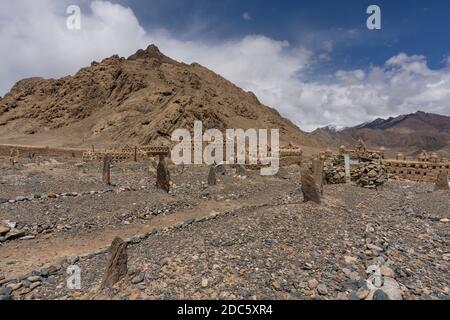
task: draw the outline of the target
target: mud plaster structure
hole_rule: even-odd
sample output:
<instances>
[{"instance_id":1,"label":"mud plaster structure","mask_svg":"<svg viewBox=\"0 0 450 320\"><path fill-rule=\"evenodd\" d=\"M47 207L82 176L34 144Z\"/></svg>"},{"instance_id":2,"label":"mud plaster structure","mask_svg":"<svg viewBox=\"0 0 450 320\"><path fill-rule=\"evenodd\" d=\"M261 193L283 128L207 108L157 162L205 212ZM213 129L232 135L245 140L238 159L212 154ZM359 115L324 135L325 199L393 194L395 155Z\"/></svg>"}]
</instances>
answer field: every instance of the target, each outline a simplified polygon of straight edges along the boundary
<instances>
[{"instance_id":1,"label":"mud plaster structure","mask_svg":"<svg viewBox=\"0 0 450 320\"><path fill-rule=\"evenodd\" d=\"M362 180L363 184L367 183L367 178L375 180L375 184L382 183L384 179L403 180L407 180L419 182L435 182L439 173L445 170L450 171L450 159L439 158L437 154L424 151L415 159L408 159L403 153L398 153L395 159L386 159L386 153L384 147L379 150L369 150L361 139L360 139L353 149L348 149L344 146L340 147L338 155L334 155L330 150L320 154L321 158L325 160L325 180L329 183L345 183L344 155L348 154L352 160L351 165L351 180L358 182L361 174L361 164L366 162L369 175ZM383 178L378 182L375 178L375 173L377 178ZM378 175L382 170L382 176ZM374 168L376 172L372 172Z\"/></svg>"},{"instance_id":2,"label":"mud plaster structure","mask_svg":"<svg viewBox=\"0 0 450 320\"><path fill-rule=\"evenodd\" d=\"M106 155L111 156L113 162L126 162L146 160L156 157L160 155L169 156L170 154L170 147L160 146L153 147L151 146L146 146L134 147L126 146L121 149L115 150L111 150L97 151L93 150L87 151L83 153L83 161L98 161L102 160Z\"/></svg>"},{"instance_id":3,"label":"mud plaster structure","mask_svg":"<svg viewBox=\"0 0 450 320\"><path fill-rule=\"evenodd\" d=\"M102 161L106 155L111 156L113 162L126 162L146 160L159 156L159 155L170 156L171 151L170 147L164 146L142 146L136 147L126 146L120 149L98 151L90 150L83 153L83 161ZM299 165L302 163L302 157L303 153L301 148L291 143L280 148L280 166L288 166L296 164ZM258 163L253 165L248 163L244 166L248 169L259 169L264 166ZM192 155L193 151L194 146L192 146Z\"/></svg>"},{"instance_id":4,"label":"mud plaster structure","mask_svg":"<svg viewBox=\"0 0 450 320\"><path fill-rule=\"evenodd\" d=\"M445 170L449 171L450 167L450 160L448 159L439 158L435 152L430 155L425 151L424 151L415 159L407 159L403 154L399 153L395 160L381 160L386 169L389 179L408 180L422 182L435 182L439 173Z\"/></svg>"}]
</instances>

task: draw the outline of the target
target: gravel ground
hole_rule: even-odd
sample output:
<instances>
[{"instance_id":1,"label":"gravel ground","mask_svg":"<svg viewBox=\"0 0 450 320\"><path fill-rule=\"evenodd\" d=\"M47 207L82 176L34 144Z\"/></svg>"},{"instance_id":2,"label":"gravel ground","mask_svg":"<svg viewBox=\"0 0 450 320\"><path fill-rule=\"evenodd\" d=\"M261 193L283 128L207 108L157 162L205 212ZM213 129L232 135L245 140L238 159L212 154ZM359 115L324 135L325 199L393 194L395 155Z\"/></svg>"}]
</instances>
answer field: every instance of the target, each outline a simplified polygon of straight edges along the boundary
<instances>
[{"instance_id":1,"label":"gravel ground","mask_svg":"<svg viewBox=\"0 0 450 320\"><path fill-rule=\"evenodd\" d=\"M105 186L100 181L101 163L86 163L82 164L72 161L56 160L52 159L48 161L38 160L22 163L13 169L4 157L0 167L0 220L7 220L16 224L18 230L24 230L28 235L37 236L54 232L70 232L74 234L81 231L101 229L122 224L143 223L160 214L165 215L180 210L194 207L207 200L226 201L233 201L248 197L254 194L263 192L267 189L279 190L287 186L287 182L279 178L264 179L254 172L248 172L249 177L242 178L232 175L220 176L218 186L207 187L207 178L209 170L207 167L191 167L183 171L176 171L172 174L173 182L170 194L158 191L155 186L155 173L149 173L150 162L115 164L111 173L113 186ZM57 194L57 198L49 198L50 193Z\"/></svg>"},{"instance_id":2,"label":"gravel ground","mask_svg":"<svg viewBox=\"0 0 450 320\"><path fill-rule=\"evenodd\" d=\"M207 188L201 182L206 181L207 168L190 169L174 178L174 195L164 196L183 205L201 205L207 199L242 204L236 209L212 214L211 219L198 219L170 229L158 230L128 245L129 274L110 291L99 291L108 258L104 252L79 258L73 257L5 284L2 290L16 299L299 299L340 299L344 300L379 299L450 299L449 244L450 194L442 192L433 192L433 184L389 181L381 190L369 190L350 185L325 185L325 203L320 206L303 202L298 182L298 168L290 168L282 174L288 179L262 177L254 175L244 179L228 176L217 187ZM59 200L75 214L72 223L89 212L89 205L96 214L101 210L113 225L117 220L117 213L123 211L123 205L136 201L136 213L145 211L145 203L134 199L157 197L151 188L147 190L100 194L94 202L75 198ZM66 267L74 263L82 269L82 286L80 290L69 290L66 286ZM19 217L28 210L35 213L49 205L46 201L14 204ZM71 213L59 207L53 215L57 217ZM142 167L128 168L124 172L142 172ZM93 221L94 228L106 227L102 223ZM158 204L159 199L155 198L151 203ZM5 203L0 209L10 208ZM135 183L140 181L137 173Z\"/></svg>"}]
</instances>

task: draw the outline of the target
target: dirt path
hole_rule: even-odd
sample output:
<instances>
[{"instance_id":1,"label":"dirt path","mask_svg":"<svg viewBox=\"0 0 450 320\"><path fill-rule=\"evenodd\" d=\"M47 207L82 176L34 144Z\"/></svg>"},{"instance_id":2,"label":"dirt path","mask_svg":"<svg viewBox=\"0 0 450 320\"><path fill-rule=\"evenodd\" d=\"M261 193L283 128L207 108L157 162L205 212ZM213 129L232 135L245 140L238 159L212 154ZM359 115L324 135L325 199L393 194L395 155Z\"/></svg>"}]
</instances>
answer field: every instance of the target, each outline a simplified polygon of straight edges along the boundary
<instances>
[{"instance_id":1,"label":"dirt path","mask_svg":"<svg viewBox=\"0 0 450 320\"><path fill-rule=\"evenodd\" d=\"M0 248L0 266L1 274L8 278L25 274L35 269L38 269L47 264L55 263L66 256L78 256L96 251L109 246L115 237L128 238L151 231L155 228L164 228L176 225L190 219L205 216L210 214L214 211L218 213L223 213L232 210L264 202L264 197L259 196L253 198L246 202L238 201L227 202L207 201L203 202L195 208L181 211L165 216L158 216L144 224L140 224L122 225L88 233L79 234L75 236L72 234L56 234L47 239L40 238L26 241L22 241L18 240L10 242Z\"/></svg>"}]
</instances>

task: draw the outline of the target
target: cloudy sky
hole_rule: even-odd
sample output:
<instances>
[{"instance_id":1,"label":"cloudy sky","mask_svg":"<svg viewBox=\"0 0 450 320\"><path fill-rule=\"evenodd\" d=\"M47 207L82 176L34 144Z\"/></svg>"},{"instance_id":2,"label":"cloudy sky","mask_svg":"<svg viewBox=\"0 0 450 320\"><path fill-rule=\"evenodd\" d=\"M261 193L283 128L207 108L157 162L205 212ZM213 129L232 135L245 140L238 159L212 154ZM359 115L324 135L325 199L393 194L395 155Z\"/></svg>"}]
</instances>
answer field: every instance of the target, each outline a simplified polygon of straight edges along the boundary
<instances>
[{"instance_id":1,"label":"cloudy sky","mask_svg":"<svg viewBox=\"0 0 450 320\"><path fill-rule=\"evenodd\" d=\"M59 77L74 73L91 62L116 54L127 56L153 42L166 54L185 63L198 62L217 72L246 90L255 92L262 102L274 107L306 131L327 125L350 126L377 118L409 113L420 110L450 115L450 43L448 39L450 4L447 0L407 1L323 0L293 1L245 0L113 0L108 1L70 0L0 0L0 73L0 95L7 93L16 81L31 76ZM375 3L381 7L382 30L367 30L367 6ZM81 9L81 30L67 29L68 5L78 5Z\"/></svg>"}]
</instances>

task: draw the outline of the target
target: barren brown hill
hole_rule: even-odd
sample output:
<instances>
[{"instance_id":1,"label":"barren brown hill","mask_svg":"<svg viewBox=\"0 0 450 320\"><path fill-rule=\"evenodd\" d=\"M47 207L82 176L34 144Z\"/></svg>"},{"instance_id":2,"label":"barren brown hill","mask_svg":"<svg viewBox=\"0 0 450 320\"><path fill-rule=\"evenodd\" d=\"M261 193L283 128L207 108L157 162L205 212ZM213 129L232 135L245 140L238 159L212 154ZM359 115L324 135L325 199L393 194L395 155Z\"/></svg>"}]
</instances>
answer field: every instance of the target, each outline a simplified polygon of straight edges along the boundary
<instances>
[{"instance_id":1,"label":"barren brown hill","mask_svg":"<svg viewBox=\"0 0 450 320\"><path fill-rule=\"evenodd\" d=\"M450 157L450 117L418 111L414 114L404 115L387 119L376 119L375 121L339 131L331 130L327 128L319 129L310 134L323 144L337 147L341 145L353 145L360 138L364 139L369 147L376 148L385 147L393 152L400 151L408 155L413 156L417 155L423 150L436 152L442 156Z\"/></svg>"},{"instance_id":2,"label":"barren brown hill","mask_svg":"<svg viewBox=\"0 0 450 320\"><path fill-rule=\"evenodd\" d=\"M275 110L261 104L253 93L244 91L222 77L196 63L189 65L177 62L163 55L156 46L151 45L145 50L140 50L126 59L116 55L82 69L73 76L67 76L58 80L38 78L32 78L19 81L0 101L0 143L7 143L75 147L93 145L110 146L128 144L148 144L165 142L173 131L178 128L192 129L194 120L202 120L205 128L216 128L220 129L233 128L279 128L282 141L290 141L305 146L316 146L314 138L309 137Z\"/></svg>"}]
</instances>

